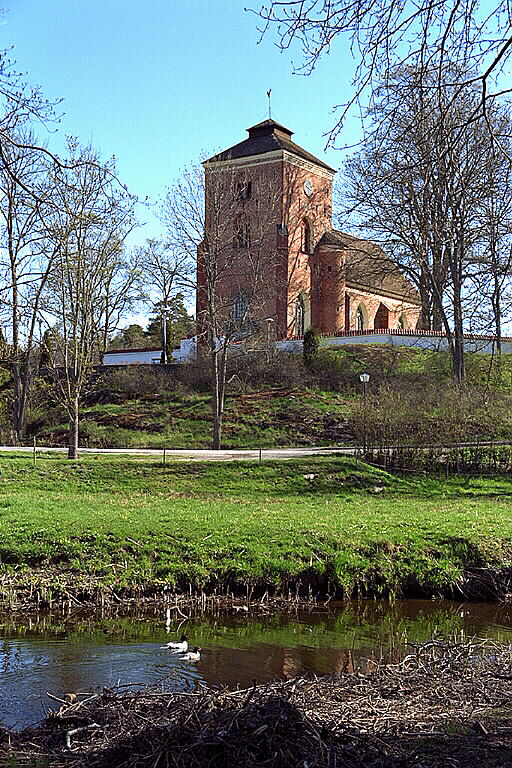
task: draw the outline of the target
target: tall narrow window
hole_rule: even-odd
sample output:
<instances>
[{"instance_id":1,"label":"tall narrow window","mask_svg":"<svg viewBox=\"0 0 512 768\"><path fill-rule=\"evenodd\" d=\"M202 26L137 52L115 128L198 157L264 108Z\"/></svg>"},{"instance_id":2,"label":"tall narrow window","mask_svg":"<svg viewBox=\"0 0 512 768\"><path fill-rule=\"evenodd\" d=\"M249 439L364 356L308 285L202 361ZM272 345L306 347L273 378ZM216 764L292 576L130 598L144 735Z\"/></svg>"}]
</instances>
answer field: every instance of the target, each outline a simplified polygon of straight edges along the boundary
<instances>
[{"instance_id":1,"label":"tall narrow window","mask_svg":"<svg viewBox=\"0 0 512 768\"><path fill-rule=\"evenodd\" d=\"M374 328L383 330L389 328L389 311L387 307L382 303L380 303L374 319Z\"/></svg>"},{"instance_id":2,"label":"tall narrow window","mask_svg":"<svg viewBox=\"0 0 512 768\"><path fill-rule=\"evenodd\" d=\"M302 294L297 299L295 304L294 325L294 332L296 336L303 336L304 334L305 309L304 300Z\"/></svg>"},{"instance_id":3,"label":"tall narrow window","mask_svg":"<svg viewBox=\"0 0 512 768\"><path fill-rule=\"evenodd\" d=\"M360 305L357 310L355 320L355 330L358 331L363 331L365 326L364 319L364 314L362 306Z\"/></svg>"},{"instance_id":4,"label":"tall narrow window","mask_svg":"<svg viewBox=\"0 0 512 768\"><path fill-rule=\"evenodd\" d=\"M247 315L249 303L248 299L246 295L241 293L236 296L233 304L232 315L234 323L237 327L241 327L247 319Z\"/></svg>"},{"instance_id":5,"label":"tall narrow window","mask_svg":"<svg viewBox=\"0 0 512 768\"><path fill-rule=\"evenodd\" d=\"M252 195L252 181L242 180L237 182L236 189L236 199L239 201L248 200Z\"/></svg>"},{"instance_id":6,"label":"tall narrow window","mask_svg":"<svg viewBox=\"0 0 512 768\"><path fill-rule=\"evenodd\" d=\"M398 328L402 330L406 330L408 328L406 315L402 312L399 317L398 320Z\"/></svg>"},{"instance_id":7,"label":"tall narrow window","mask_svg":"<svg viewBox=\"0 0 512 768\"><path fill-rule=\"evenodd\" d=\"M237 217L235 221L234 244L236 248L249 248L250 244L250 227L248 218L245 213L240 213Z\"/></svg>"},{"instance_id":8,"label":"tall narrow window","mask_svg":"<svg viewBox=\"0 0 512 768\"><path fill-rule=\"evenodd\" d=\"M309 224L307 220L303 220L301 228L301 237L302 241L301 245L301 249L303 252L308 254L311 253L311 229Z\"/></svg>"},{"instance_id":9,"label":"tall narrow window","mask_svg":"<svg viewBox=\"0 0 512 768\"><path fill-rule=\"evenodd\" d=\"M349 294L345 293L345 310L344 325L345 331L349 331L350 329L351 302Z\"/></svg>"}]
</instances>

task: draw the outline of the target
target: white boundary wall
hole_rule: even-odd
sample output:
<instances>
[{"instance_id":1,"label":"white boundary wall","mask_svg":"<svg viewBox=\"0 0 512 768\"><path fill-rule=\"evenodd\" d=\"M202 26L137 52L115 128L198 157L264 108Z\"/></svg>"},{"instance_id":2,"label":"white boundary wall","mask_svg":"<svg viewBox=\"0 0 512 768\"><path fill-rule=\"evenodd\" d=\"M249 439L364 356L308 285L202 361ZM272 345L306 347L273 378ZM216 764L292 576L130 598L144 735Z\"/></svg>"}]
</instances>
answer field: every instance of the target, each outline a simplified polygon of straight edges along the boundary
<instances>
[{"instance_id":1,"label":"white boundary wall","mask_svg":"<svg viewBox=\"0 0 512 768\"><path fill-rule=\"evenodd\" d=\"M354 334L331 337L322 337L320 343L322 347L333 347L347 345L370 344L385 344L393 346L403 346L426 349L437 351L448 348L448 343L446 337L442 335L424 333L420 334L410 333L403 334L397 333L388 333L384 331L373 333ZM464 347L467 352L474 352L484 354L491 354L495 353L496 340L492 337L471 335L464 338ZM299 354L302 350L303 342L302 338L277 341L276 346L280 351ZM502 340L502 354L512 354L512 339L507 338Z\"/></svg>"},{"instance_id":2,"label":"white boundary wall","mask_svg":"<svg viewBox=\"0 0 512 768\"><path fill-rule=\"evenodd\" d=\"M321 338L321 347L336 347L346 345L373 344L381 344L419 348L436 351L449 348L446 337L441 334L420 333L374 332L369 331L361 334L353 333L346 335L326 337ZM147 350L117 350L105 353L103 357L103 365L160 364L161 349L149 349ZM495 354L496 340L491 336L467 335L464 340L465 351L485 354ZM187 363L196 359L197 344L196 337L181 340L179 348L173 350L173 363ZM302 354L303 338L275 341L276 350L292 354ZM241 354L250 350L261 351L267 345L242 345L234 344L233 352L239 349ZM512 338L503 338L502 343L502 353L512 355Z\"/></svg>"},{"instance_id":3,"label":"white boundary wall","mask_svg":"<svg viewBox=\"0 0 512 768\"><path fill-rule=\"evenodd\" d=\"M162 350L157 348L152 349L114 350L104 353L103 358L103 365L108 366L138 364L160 364ZM196 342L195 338L181 340L179 348L173 350L172 354L173 362L181 363L193 361L196 355Z\"/></svg>"},{"instance_id":4,"label":"white boundary wall","mask_svg":"<svg viewBox=\"0 0 512 768\"><path fill-rule=\"evenodd\" d=\"M104 353L103 358L103 366L118 365L143 364L155 364L160 363L161 357L161 350L157 349L148 349L146 350L138 349L132 350L117 350Z\"/></svg>"}]
</instances>

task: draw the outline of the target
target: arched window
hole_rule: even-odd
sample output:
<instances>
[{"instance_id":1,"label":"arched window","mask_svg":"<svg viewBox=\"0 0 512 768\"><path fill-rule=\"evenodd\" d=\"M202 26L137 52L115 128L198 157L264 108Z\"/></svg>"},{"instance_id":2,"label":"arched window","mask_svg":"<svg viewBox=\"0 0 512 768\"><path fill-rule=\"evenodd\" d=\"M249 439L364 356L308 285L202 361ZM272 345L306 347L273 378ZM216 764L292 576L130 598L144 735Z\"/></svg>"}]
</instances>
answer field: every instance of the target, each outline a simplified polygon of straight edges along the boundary
<instances>
[{"instance_id":1,"label":"arched window","mask_svg":"<svg viewBox=\"0 0 512 768\"><path fill-rule=\"evenodd\" d=\"M364 311L362 305L359 306L356 312L355 321L355 331L363 331L365 328L365 322Z\"/></svg>"},{"instance_id":2,"label":"arched window","mask_svg":"<svg viewBox=\"0 0 512 768\"><path fill-rule=\"evenodd\" d=\"M249 304L248 298L245 294L241 293L236 296L233 306L232 313L233 321L237 327L241 327L247 319L248 308Z\"/></svg>"},{"instance_id":3,"label":"arched window","mask_svg":"<svg viewBox=\"0 0 512 768\"><path fill-rule=\"evenodd\" d=\"M383 330L389 328L389 311L387 307L382 303L380 303L374 319L373 328Z\"/></svg>"},{"instance_id":4,"label":"arched window","mask_svg":"<svg viewBox=\"0 0 512 768\"><path fill-rule=\"evenodd\" d=\"M311 228L308 221L304 219L301 226L301 249L304 253L311 254Z\"/></svg>"},{"instance_id":5,"label":"arched window","mask_svg":"<svg viewBox=\"0 0 512 768\"><path fill-rule=\"evenodd\" d=\"M237 217L235 221L234 244L236 248L248 248L250 245L250 227L248 219L245 213L240 213Z\"/></svg>"},{"instance_id":6,"label":"arched window","mask_svg":"<svg viewBox=\"0 0 512 768\"><path fill-rule=\"evenodd\" d=\"M294 334L297 336L304 336L305 314L305 307L304 300L301 294L297 299L295 303L294 324Z\"/></svg>"}]
</instances>

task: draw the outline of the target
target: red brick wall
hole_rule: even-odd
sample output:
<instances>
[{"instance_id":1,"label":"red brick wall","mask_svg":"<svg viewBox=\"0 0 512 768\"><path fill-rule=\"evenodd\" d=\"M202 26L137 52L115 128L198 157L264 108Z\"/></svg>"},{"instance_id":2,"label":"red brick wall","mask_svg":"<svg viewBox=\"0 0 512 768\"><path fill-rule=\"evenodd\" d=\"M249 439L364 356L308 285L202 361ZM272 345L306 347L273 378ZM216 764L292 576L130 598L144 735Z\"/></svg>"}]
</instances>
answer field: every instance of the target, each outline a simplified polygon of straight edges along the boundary
<instances>
[{"instance_id":1,"label":"red brick wall","mask_svg":"<svg viewBox=\"0 0 512 768\"><path fill-rule=\"evenodd\" d=\"M294 162L284 162L283 167L283 193L282 216L288 232L287 318L287 335L294 335L295 331L294 324L295 306L298 296L302 293L310 309L309 324L316 325L320 322L315 272L316 264L314 254L316 246L326 231L332 227L332 175L310 164L299 165ZM302 234L304 221L308 223L310 230L310 253L305 252ZM306 180L312 181L313 189L312 195L307 195L303 186Z\"/></svg>"},{"instance_id":2,"label":"red brick wall","mask_svg":"<svg viewBox=\"0 0 512 768\"><path fill-rule=\"evenodd\" d=\"M350 299L350 328L345 330L354 330L356 327L356 315L359 305L363 307L365 318L365 329L377 329L375 322L375 317L378 311L380 304L383 303L388 309L389 314L387 327L392 328L399 328L399 316L403 315L408 329L415 329L420 313L420 309L417 305L397 299L378 295L376 294L355 289L347 288L346 292Z\"/></svg>"},{"instance_id":3,"label":"red brick wall","mask_svg":"<svg viewBox=\"0 0 512 768\"><path fill-rule=\"evenodd\" d=\"M327 246L318 247L315 257L317 264L317 284L316 299L318 303L318 327L325 333L335 333L340 331L344 328L345 306L345 290L343 253Z\"/></svg>"},{"instance_id":4,"label":"red brick wall","mask_svg":"<svg viewBox=\"0 0 512 768\"><path fill-rule=\"evenodd\" d=\"M285 301L286 259L279 227L281 212L282 184L281 162L255 163L248 166L216 163L211 169L206 168L206 227L211 246L217 248L218 276L216 286L217 298L227 319L237 294L244 293L249 297L251 305L250 314L255 319L271 317L277 320L281 308ZM237 231L237 222L240 216L245 217L250 233L250 242L248 247L238 244ZM250 196L240 195L240 186L250 182ZM198 276L198 292L201 292L201 272Z\"/></svg>"},{"instance_id":5,"label":"red brick wall","mask_svg":"<svg viewBox=\"0 0 512 768\"><path fill-rule=\"evenodd\" d=\"M359 304L364 304L367 320L365 326L372 329L381 300L389 310L388 327L398 328L400 314L406 314L408 328L415 328L419 313L415 305L368 292L345 288L344 253L338 246L318 245L325 232L332 229L332 173L318 166L288 155L274 158L260 155L211 165L206 171L206 228L209 241L217 246L219 270L217 294L227 319L236 296L243 291L251 300L251 318L258 320L272 318L272 335L281 338L295 335L294 319L297 299L302 293L306 307L306 328L312 324L325 333L334 333L355 328L355 317ZM234 243L236 232L235 222L241 213L245 216L250 228L250 247L238 247ZM197 304L198 314L204 307L204 278L199 259ZM310 250L305 251L302 234L304 220L308 222L310 229ZM313 184L312 195L305 194L304 183L307 179ZM238 193L242 186L250 183L250 197Z\"/></svg>"}]
</instances>

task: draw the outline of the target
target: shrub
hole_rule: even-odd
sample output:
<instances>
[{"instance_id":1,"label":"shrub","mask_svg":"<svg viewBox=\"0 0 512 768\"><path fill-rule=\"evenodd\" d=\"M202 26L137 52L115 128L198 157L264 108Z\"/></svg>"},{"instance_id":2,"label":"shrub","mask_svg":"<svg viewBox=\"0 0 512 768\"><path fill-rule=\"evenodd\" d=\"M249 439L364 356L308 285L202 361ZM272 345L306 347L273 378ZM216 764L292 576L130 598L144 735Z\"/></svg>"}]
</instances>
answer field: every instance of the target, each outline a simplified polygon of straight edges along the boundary
<instances>
[{"instance_id":1,"label":"shrub","mask_svg":"<svg viewBox=\"0 0 512 768\"><path fill-rule=\"evenodd\" d=\"M175 370L168 367L145 365L135 365L119 366L103 372L97 383L97 388L109 389L123 394L131 398L135 399L141 395L154 394L164 394L175 391L176 385Z\"/></svg>"},{"instance_id":2,"label":"shrub","mask_svg":"<svg viewBox=\"0 0 512 768\"><path fill-rule=\"evenodd\" d=\"M228 380L231 380L230 388L245 391L252 389L259 389L279 387L292 388L308 386L313 380L305 366L301 356L276 352L272 354L262 353L254 353L230 359L228 367Z\"/></svg>"},{"instance_id":3,"label":"shrub","mask_svg":"<svg viewBox=\"0 0 512 768\"><path fill-rule=\"evenodd\" d=\"M346 354L344 350L337 350L328 349L324 350L320 350L317 356L312 363L309 369L314 377L317 385L322 389L330 391L353 391L356 389L358 380L358 368L357 364L350 355Z\"/></svg>"},{"instance_id":4,"label":"shrub","mask_svg":"<svg viewBox=\"0 0 512 768\"><path fill-rule=\"evenodd\" d=\"M352 404L348 422L357 442L362 444L365 436L368 445L380 447L387 445L437 445L468 441L472 442L500 438L504 439L512 437L512 413L510 397L501 392L487 393L469 387L461 389L450 383L424 381L412 387L383 385L372 387L365 403L359 399Z\"/></svg>"},{"instance_id":5,"label":"shrub","mask_svg":"<svg viewBox=\"0 0 512 768\"><path fill-rule=\"evenodd\" d=\"M81 420L79 426L79 437L81 445L85 447L110 447L111 445L110 435L106 431L105 427L91 420Z\"/></svg>"},{"instance_id":6,"label":"shrub","mask_svg":"<svg viewBox=\"0 0 512 768\"><path fill-rule=\"evenodd\" d=\"M211 390L211 381L210 364L208 359L198 359L196 361L176 366L174 371L177 382L181 389L185 389L192 392L207 392Z\"/></svg>"},{"instance_id":7,"label":"shrub","mask_svg":"<svg viewBox=\"0 0 512 768\"><path fill-rule=\"evenodd\" d=\"M304 335L303 346L303 359L306 366L310 367L313 362L318 356L320 341L319 333L316 328L312 327L307 329Z\"/></svg>"}]
</instances>

